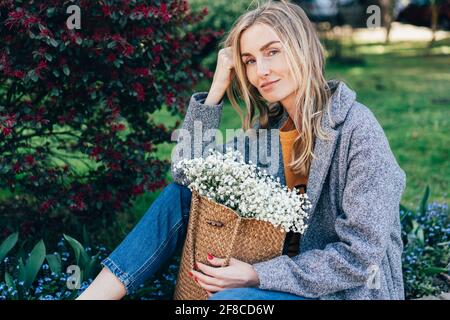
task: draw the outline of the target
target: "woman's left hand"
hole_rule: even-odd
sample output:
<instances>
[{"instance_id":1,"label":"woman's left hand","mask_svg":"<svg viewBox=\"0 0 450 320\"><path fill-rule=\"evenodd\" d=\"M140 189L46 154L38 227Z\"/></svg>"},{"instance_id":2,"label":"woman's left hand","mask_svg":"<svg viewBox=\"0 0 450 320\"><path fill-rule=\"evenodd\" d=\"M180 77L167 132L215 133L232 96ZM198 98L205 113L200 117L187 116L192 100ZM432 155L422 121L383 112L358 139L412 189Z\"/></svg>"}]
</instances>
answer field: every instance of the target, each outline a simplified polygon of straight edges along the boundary
<instances>
[{"instance_id":1,"label":"woman's left hand","mask_svg":"<svg viewBox=\"0 0 450 320\"><path fill-rule=\"evenodd\" d=\"M244 287L259 287L259 279L257 274L252 265L236 259L232 258L231 257L229 266L225 267L221 267L221 266L225 259L218 258L209 255L208 260L211 266L197 262L197 270L191 270L192 276L196 282L208 292L208 297L212 295L212 293L231 288Z\"/></svg>"}]
</instances>

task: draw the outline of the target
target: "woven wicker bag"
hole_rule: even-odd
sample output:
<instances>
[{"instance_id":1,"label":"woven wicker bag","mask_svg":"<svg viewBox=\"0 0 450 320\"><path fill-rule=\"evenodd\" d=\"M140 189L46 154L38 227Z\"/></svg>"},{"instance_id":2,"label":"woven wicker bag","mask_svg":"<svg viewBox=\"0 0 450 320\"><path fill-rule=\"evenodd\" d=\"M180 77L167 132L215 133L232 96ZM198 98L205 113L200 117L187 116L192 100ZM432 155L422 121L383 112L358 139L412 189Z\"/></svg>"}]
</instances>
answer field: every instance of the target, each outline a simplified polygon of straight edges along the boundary
<instances>
[{"instance_id":1,"label":"woven wicker bag","mask_svg":"<svg viewBox=\"0 0 450 320\"><path fill-rule=\"evenodd\" d=\"M269 222L239 217L235 211L204 197L193 191L192 196L189 222L180 265L174 296L174 300L207 300L207 292L195 282L187 273L193 269L194 262L200 262L208 265L206 254L210 253L217 257L225 258L224 266L228 266L231 257L251 264L268 260L282 254L286 234L284 230L276 227Z\"/></svg>"}]
</instances>

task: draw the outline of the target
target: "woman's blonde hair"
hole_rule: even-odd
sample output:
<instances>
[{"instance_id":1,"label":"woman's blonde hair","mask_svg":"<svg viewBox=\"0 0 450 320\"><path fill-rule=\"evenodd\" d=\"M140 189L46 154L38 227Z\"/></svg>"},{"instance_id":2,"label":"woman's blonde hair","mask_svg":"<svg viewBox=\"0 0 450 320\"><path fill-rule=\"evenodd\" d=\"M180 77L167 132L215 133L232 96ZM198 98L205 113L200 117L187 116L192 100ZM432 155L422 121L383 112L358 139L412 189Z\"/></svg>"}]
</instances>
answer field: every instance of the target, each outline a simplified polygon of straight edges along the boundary
<instances>
[{"instance_id":1,"label":"woman's blonde hair","mask_svg":"<svg viewBox=\"0 0 450 320\"><path fill-rule=\"evenodd\" d=\"M280 103L267 104L259 92L248 80L246 76L245 66L240 57L240 38L243 32L253 25L258 24L263 24L272 28L281 40L287 56L290 70L296 83L299 84L295 103L296 109L293 121L300 134L294 143L292 157L289 165L295 174L308 175L313 155L314 138L328 139L320 124L326 108L330 116L330 89L324 76L324 51L313 26L304 12L298 5L283 1L269 1L255 9L241 15L233 25L226 38L222 43L222 47L232 47L235 64L234 76L231 84L226 91L233 108L240 114L243 131L249 129L254 125L255 107L259 110L259 120L260 128L268 128L269 118L282 116L284 110ZM246 108L245 118L237 101L238 96L244 101Z\"/></svg>"}]
</instances>

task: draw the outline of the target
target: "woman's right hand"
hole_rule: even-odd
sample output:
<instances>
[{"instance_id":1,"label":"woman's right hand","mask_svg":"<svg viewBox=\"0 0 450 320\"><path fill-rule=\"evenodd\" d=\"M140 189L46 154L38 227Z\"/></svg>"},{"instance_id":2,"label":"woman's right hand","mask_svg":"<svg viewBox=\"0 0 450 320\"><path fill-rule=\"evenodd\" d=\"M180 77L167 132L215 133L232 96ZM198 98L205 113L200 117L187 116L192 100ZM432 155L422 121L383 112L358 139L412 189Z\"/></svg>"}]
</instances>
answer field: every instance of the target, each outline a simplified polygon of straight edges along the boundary
<instances>
[{"instance_id":1,"label":"woman's right hand","mask_svg":"<svg viewBox=\"0 0 450 320\"><path fill-rule=\"evenodd\" d=\"M232 50L231 46L226 48L220 49L218 53L217 64L213 80L213 86L215 85L220 88L220 87L226 89L231 83L235 67L232 55Z\"/></svg>"},{"instance_id":2,"label":"woman's right hand","mask_svg":"<svg viewBox=\"0 0 450 320\"><path fill-rule=\"evenodd\" d=\"M234 74L234 67L235 69L234 61L232 55L232 47L225 47L227 48L220 49L218 53L216 69L214 75L213 80L207 99L205 100L205 104L210 105L214 105L219 103L225 93L227 89L231 84Z\"/></svg>"}]
</instances>

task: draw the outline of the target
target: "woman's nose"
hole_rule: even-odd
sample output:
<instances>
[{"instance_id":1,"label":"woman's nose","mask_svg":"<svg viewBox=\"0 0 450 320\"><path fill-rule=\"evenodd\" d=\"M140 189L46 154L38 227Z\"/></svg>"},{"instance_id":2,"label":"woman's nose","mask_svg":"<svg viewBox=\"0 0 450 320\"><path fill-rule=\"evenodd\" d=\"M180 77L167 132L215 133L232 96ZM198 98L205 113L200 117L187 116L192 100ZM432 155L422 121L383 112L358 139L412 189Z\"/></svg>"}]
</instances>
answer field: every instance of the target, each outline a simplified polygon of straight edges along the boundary
<instances>
[{"instance_id":1,"label":"woman's nose","mask_svg":"<svg viewBox=\"0 0 450 320\"><path fill-rule=\"evenodd\" d=\"M268 62L263 59L262 59L258 62L257 63L257 70L258 76L267 76L270 72L270 66Z\"/></svg>"}]
</instances>

